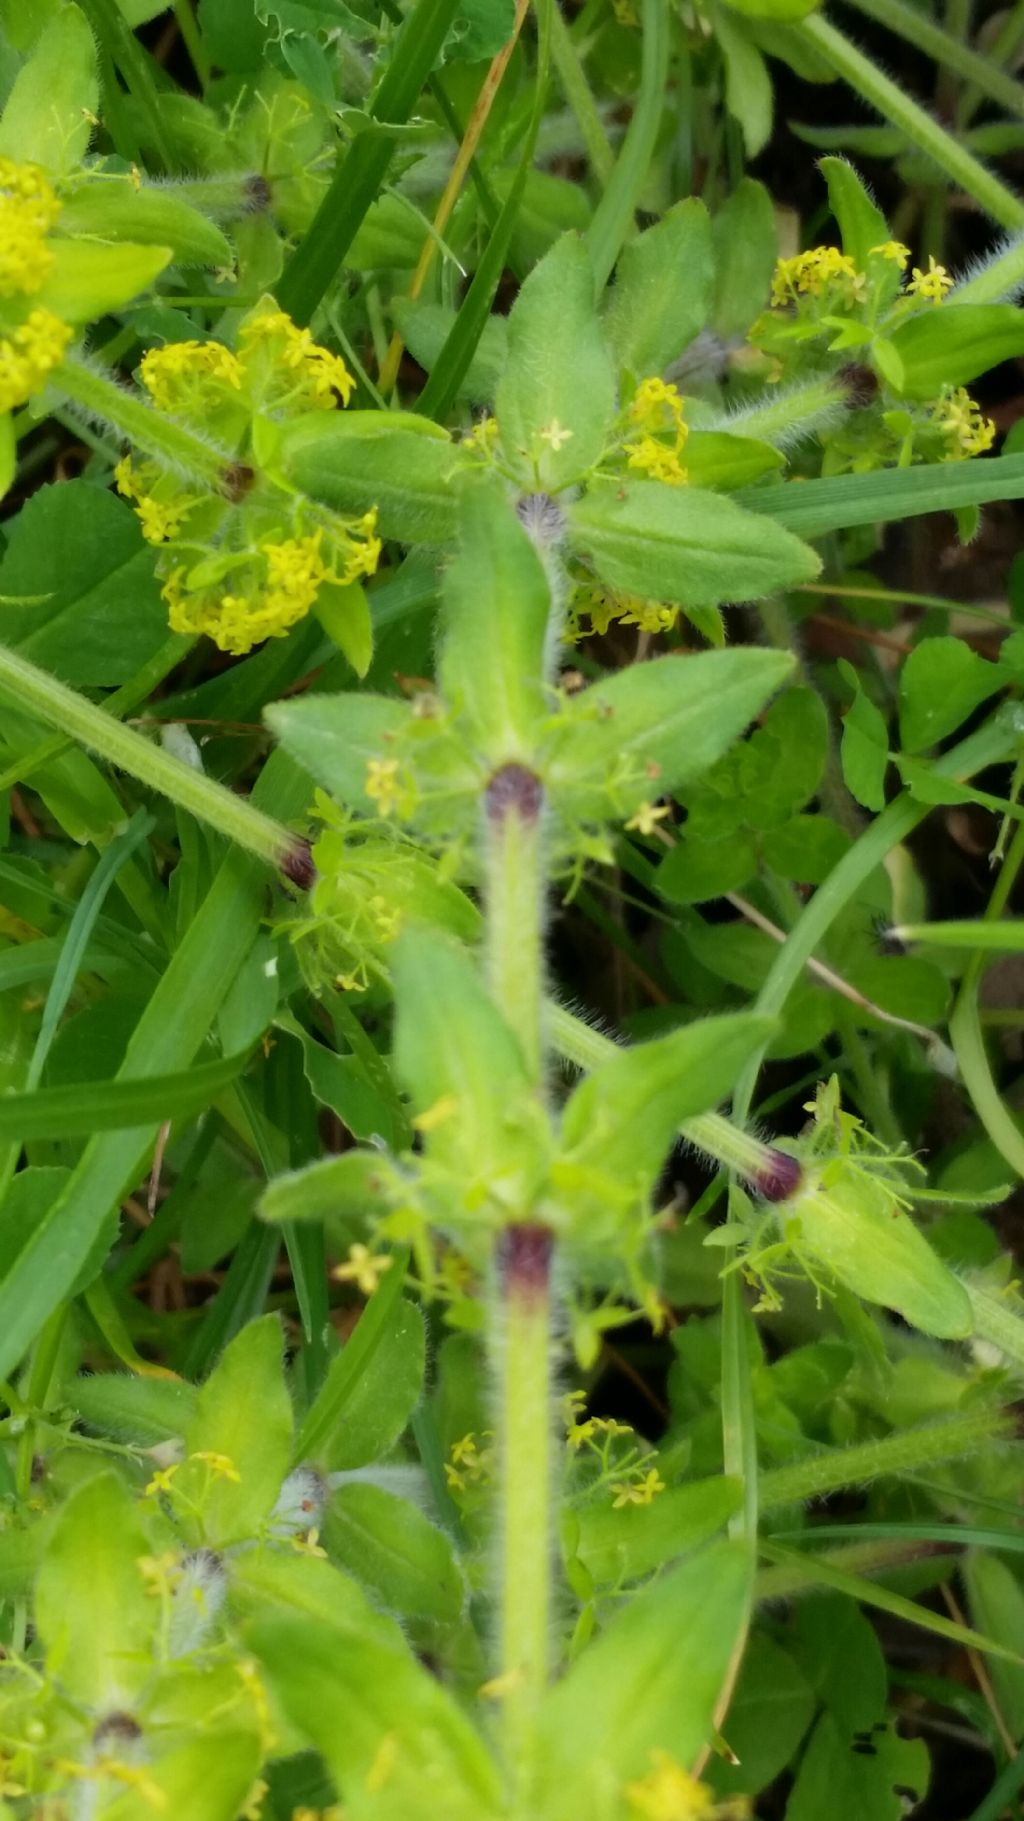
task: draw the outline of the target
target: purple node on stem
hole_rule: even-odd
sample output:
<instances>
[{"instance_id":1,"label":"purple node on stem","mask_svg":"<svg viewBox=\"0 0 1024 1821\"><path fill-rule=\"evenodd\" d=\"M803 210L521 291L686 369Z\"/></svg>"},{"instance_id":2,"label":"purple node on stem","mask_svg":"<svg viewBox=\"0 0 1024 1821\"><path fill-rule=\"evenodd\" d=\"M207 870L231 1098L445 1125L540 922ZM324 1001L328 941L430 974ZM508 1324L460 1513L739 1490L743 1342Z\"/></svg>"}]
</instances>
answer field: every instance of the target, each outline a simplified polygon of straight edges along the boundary
<instances>
[{"instance_id":1,"label":"purple node on stem","mask_svg":"<svg viewBox=\"0 0 1024 1821\"><path fill-rule=\"evenodd\" d=\"M802 1180L802 1170L799 1160L787 1153L772 1147L769 1153L769 1161L752 1176L752 1183L758 1193L769 1202L779 1202L791 1198L799 1188Z\"/></svg>"},{"instance_id":2,"label":"purple node on stem","mask_svg":"<svg viewBox=\"0 0 1024 1821\"><path fill-rule=\"evenodd\" d=\"M280 863L280 870L287 879L302 890L310 890L317 877L309 842L297 837L294 844L283 856Z\"/></svg>"},{"instance_id":3,"label":"purple node on stem","mask_svg":"<svg viewBox=\"0 0 1024 1821\"><path fill-rule=\"evenodd\" d=\"M494 826L500 826L509 815L515 815L524 824L535 823L539 818L543 802L543 785L541 779L527 767L513 761L502 766L489 778L484 795L484 804L487 820Z\"/></svg>"},{"instance_id":4,"label":"purple node on stem","mask_svg":"<svg viewBox=\"0 0 1024 1821\"><path fill-rule=\"evenodd\" d=\"M500 1289L503 1297L529 1304L539 1304L546 1300L549 1288L554 1239L551 1229L538 1223L515 1223L504 1228L497 1242L497 1264Z\"/></svg>"}]
</instances>

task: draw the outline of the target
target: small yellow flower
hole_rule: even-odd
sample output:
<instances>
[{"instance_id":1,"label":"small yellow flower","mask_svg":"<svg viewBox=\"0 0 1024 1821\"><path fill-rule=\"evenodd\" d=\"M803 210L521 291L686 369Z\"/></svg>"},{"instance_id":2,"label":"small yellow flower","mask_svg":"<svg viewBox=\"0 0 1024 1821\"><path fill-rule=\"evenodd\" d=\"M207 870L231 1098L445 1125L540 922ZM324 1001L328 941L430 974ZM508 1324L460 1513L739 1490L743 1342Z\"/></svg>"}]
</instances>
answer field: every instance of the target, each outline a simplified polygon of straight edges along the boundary
<instances>
[{"instance_id":1,"label":"small yellow flower","mask_svg":"<svg viewBox=\"0 0 1024 1821\"><path fill-rule=\"evenodd\" d=\"M364 787L366 795L376 804L380 816L387 817L394 811L398 798L397 783L400 763L397 759L371 759L367 762L367 775Z\"/></svg>"},{"instance_id":2,"label":"small yellow flower","mask_svg":"<svg viewBox=\"0 0 1024 1821\"><path fill-rule=\"evenodd\" d=\"M656 805L649 802L643 802L635 813L625 824L626 831L636 831L646 836L651 836L656 832L657 826L670 812L670 805Z\"/></svg>"},{"instance_id":3,"label":"small yellow flower","mask_svg":"<svg viewBox=\"0 0 1024 1821\"><path fill-rule=\"evenodd\" d=\"M0 339L0 414L24 405L44 385L49 373L60 364L72 333L71 329L52 312L43 308L34 308L21 325Z\"/></svg>"},{"instance_id":4,"label":"small yellow flower","mask_svg":"<svg viewBox=\"0 0 1024 1821\"><path fill-rule=\"evenodd\" d=\"M138 499L135 510L144 539L152 544L160 544L176 537L180 531L182 523L190 508L190 502L162 502L151 496L145 496Z\"/></svg>"},{"instance_id":5,"label":"small yellow flower","mask_svg":"<svg viewBox=\"0 0 1024 1821\"><path fill-rule=\"evenodd\" d=\"M211 382L215 388L226 388L230 391L240 392L244 375L239 359L220 342L188 340L170 343L146 353L139 367L139 379L158 407L171 413L192 410L208 395Z\"/></svg>"},{"instance_id":6,"label":"small yellow flower","mask_svg":"<svg viewBox=\"0 0 1024 1821\"><path fill-rule=\"evenodd\" d=\"M946 459L953 460L976 456L988 451L993 445L996 434L996 424L984 415L978 405L964 388L957 388L934 407L934 416L950 443Z\"/></svg>"},{"instance_id":7,"label":"small yellow flower","mask_svg":"<svg viewBox=\"0 0 1024 1821\"><path fill-rule=\"evenodd\" d=\"M803 295L820 297L830 285L841 283L848 293L859 296L864 289L864 275L859 273L852 259L833 246L819 246L778 262L772 279L771 302L773 307L782 307Z\"/></svg>"},{"instance_id":8,"label":"small yellow flower","mask_svg":"<svg viewBox=\"0 0 1024 1821\"><path fill-rule=\"evenodd\" d=\"M688 477L687 472L680 462L677 449L669 447L652 436L646 434L639 441L626 443L624 447L629 468L639 470L650 478L672 486L686 485Z\"/></svg>"},{"instance_id":9,"label":"small yellow flower","mask_svg":"<svg viewBox=\"0 0 1024 1821\"><path fill-rule=\"evenodd\" d=\"M144 1491L144 1497L155 1497L161 1493L169 1492L174 1478L179 1470L179 1464L175 1463L156 1471L149 1481Z\"/></svg>"},{"instance_id":10,"label":"small yellow flower","mask_svg":"<svg viewBox=\"0 0 1024 1821\"><path fill-rule=\"evenodd\" d=\"M339 396L343 405L347 405L354 389L355 381L341 357L315 343L308 328L298 328L284 312L272 309L259 311L243 324L239 333L239 345L247 365L261 346L267 346L296 382L295 390L304 403L314 408L335 409Z\"/></svg>"},{"instance_id":11,"label":"small yellow flower","mask_svg":"<svg viewBox=\"0 0 1024 1821\"><path fill-rule=\"evenodd\" d=\"M613 1509L619 1509L629 1505L644 1506L650 1505L658 1494L665 1490L665 1484L656 1468L652 1468L634 1482L617 1482L612 1489L616 1495L613 1501Z\"/></svg>"},{"instance_id":12,"label":"small yellow flower","mask_svg":"<svg viewBox=\"0 0 1024 1821\"><path fill-rule=\"evenodd\" d=\"M327 1559L327 1552L319 1543L319 1529L313 1526L308 1531L294 1535L290 1538L291 1546L297 1553L321 1559Z\"/></svg>"},{"instance_id":13,"label":"small yellow flower","mask_svg":"<svg viewBox=\"0 0 1024 1821\"><path fill-rule=\"evenodd\" d=\"M905 270L910 258L910 249L902 243L891 240L869 248L869 257L877 255L898 265L901 271Z\"/></svg>"},{"instance_id":14,"label":"small yellow flower","mask_svg":"<svg viewBox=\"0 0 1024 1821\"><path fill-rule=\"evenodd\" d=\"M953 281L945 267L936 262L933 255L929 255L927 272L915 266L912 273L912 278L906 289L907 294L931 301L936 304L941 302L949 290L953 289Z\"/></svg>"},{"instance_id":15,"label":"small yellow flower","mask_svg":"<svg viewBox=\"0 0 1024 1821\"><path fill-rule=\"evenodd\" d=\"M373 1254L368 1246L358 1242L350 1246L346 1262L334 1267L331 1277L340 1282L354 1282L362 1294L369 1297L377 1290L382 1274L391 1267L393 1260L390 1254Z\"/></svg>"},{"instance_id":16,"label":"small yellow flower","mask_svg":"<svg viewBox=\"0 0 1024 1821\"><path fill-rule=\"evenodd\" d=\"M0 298L31 294L40 289L53 267L54 255L46 243L48 234L60 211L61 205L43 172L35 165L21 164L7 157L0 157Z\"/></svg>"},{"instance_id":17,"label":"small yellow flower","mask_svg":"<svg viewBox=\"0 0 1024 1821\"><path fill-rule=\"evenodd\" d=\"M259 1777L254 1783L249 1791L241 1812L242 1821L259 1821L263 1813L263 1801L269 1790L269 1784Z\"/></svg>"},{"instance_id":18,"label":"small yellow flower","mask_svg":"<svg viewBox=\"0 0 1024 1821\"><path fill-rule=\"evenodd\" d=\"M561 425L556 417L550 424L540 430L539 434L540 440L546 443L556 453L573 437L574 432L570 429Z\"/></svg>"},{"instance_id":19,"label":"small yellow flower","mask_svg":"<svg viewBox=\"0 0 1024 1821\"><path fill-rule=\"evenodd\" d=\"M688 433L688 427L685 422L683 401L675 384L656 377L647 377L640 382L630 402L628 413L630 420L646 431L671 430L676 434L680 448Z\"/></svg>"},{"instance_id":20,"label":"small yellow flower","mask_svg":"<svg viewBox=\"0 0 1024 1821\"><path fill-rule=\"evenodd\" d=\"M206 1464L213 1477L240 1484L241 1476L233 1460L226 1454L215 1451L204 1450L194 1452L188 1459Z\"/></svg>"},{"instance_id":21,"label":"small yellow flower","mask_svg":"<svg viewBox=\"0 0 1024 1821\"><path fill-rule=\"evenodd\" d=\"M651 1754L653 1768L646 1776L627 1785L624 1791L632 1813L646 1821L711 1821L715 1807L714 1796L708 1787L700 1783L667 1752L657 1749Z\"/></svg>"}]
</instances>

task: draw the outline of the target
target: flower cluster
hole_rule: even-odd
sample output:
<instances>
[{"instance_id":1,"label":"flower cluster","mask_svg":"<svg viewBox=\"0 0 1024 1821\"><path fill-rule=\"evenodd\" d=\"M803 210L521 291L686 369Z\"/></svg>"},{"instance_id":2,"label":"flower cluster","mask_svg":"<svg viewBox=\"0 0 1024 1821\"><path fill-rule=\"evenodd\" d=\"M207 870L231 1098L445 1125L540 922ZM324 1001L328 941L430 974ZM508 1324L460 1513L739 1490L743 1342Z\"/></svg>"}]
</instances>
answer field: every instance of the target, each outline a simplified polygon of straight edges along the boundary
<instances>
[{"instance_id":1,"label":"flower cluster","mask_svg":"<svg viewBox=\"0 0 1024 1821\"><path fill-rule=\"evenodd\" d=\"M966 389L961 387L944 394L932 408L932 416L945 437L947 446L946 460L966 459L986 452L992 447L996 433L996 424L984 415L977 403L971 398Z\"/></svg>"},{"instance_id":2,"label":"flower cluster","mask_svg":"<svg viewBox=\"0 0 1024 1821\"><path fill-rule=\"evenodd\" d=\"M772 281L771 300L773 309L784 307L802 296L822 297L829 288L840 286L853 299L863 294L865 278L857 269L852 259L832 245L821 245L791 257L778 259Z\"/></svg>"},{"instance_id":3,"label":"flower cluster","mask_svg":"<svg viewBox=\"0 0 1024 1821\"><path fill-rule=\"evenodd\" d=\"M69 328L52 310L25 302L41 290L52 269L55 258L46 241L62 206L45 176L36 166L0 156L0 298L6 305L0 318L0 412L8 412L21 406L42 387L51 371L60 364L71 335Z\"/></svg>"},{"instance_id":4,"label":"flower cluster","mask_svg":"<svg viewBox=\"0 0 1024 1821\"><path fill-rule=\"evenodd\" d=\"M656 377L648 377L641 381L628 406L626 415L629 427L642 433L634 440L628 440L623 445L628 467L641 472L649 478L671 485L685 485L688 476L680 459L688 434L683 412L683 402L675 385Z\"/></svg>"},{"instance_id":5,"label":"flower cluster","mask_svg":"<svg viewBox=\"0 0 1024 1821\"><path fill-rule=\"evenodd\" d=\"M492 1474L493 1462L493 1449L488 1446L480 1447L479 1441L490 1441L490 1431L478 1439L472 1431L452 1444L449 1460L445 1462L445 1476L449 1489L456 1492L466 1492L472 1487L488 1481Z\"/></svg>"},{"instance_id":6,"label":"flower cluster","mask_svg":"<svg viewBox=\"0 0 1024 1821\"><path fill-rule=\"evenodd\" d=\"M47 237L57 218L61 205L44 174L33 164L21 164L0 155L0 298L38 292L55 262L47 243Z\"/></svg>"},{"instance_id":7,"label":"flower cluster","mask_svg":"<svg viewBox=\"0 0 1024 1821\"><path fill-rule=\"evenodd\" d=\"M652 1768L645 1776L627 1785L624 1792L631 1816L637 1821L743 1821L753 1813L745 1798L735 1799L719 1804L710 1788L699 1781L665 1750L655 1750L651 1755Z\"/></svg>"},{"instance_id":8,"label":"flower cluster","mask_svg":"<svg viewBox=\"0 0 1024 1821\"><path fill-rule=\"evenodd\" d=\"M586 584L577 589L571 602L566 634L568 641L574 643L592 634L602 637L613 623L636 627L645 633L656 634L670 631L678 621L679 608L599 584Z\"/></svg>"},{"instance_id":9,"label":"flower cluster","mask_svg":"<svg viewBox=\"0 0 1024 1821\"><path fill-rule=\"evenodd\" d=\"M265 538L191 567L181 562L171 569L163 587L171 631L191 635L205 633L224 651L241 656L267 638L283 636L312 609L325 585L345 586L375 571L382 545L375 534L376 512L372 510L354 523L333 528L326 557L322 526L311 533L283 538ZM142 519L148 502L142 501L135 507ZM168 510L158 504L156 509L162 515Z\"/></svg>"},{"instance_id":10,"label":"flower cluster","mask_svg":"<svg viewBox=\"0 0 1024 1821\"><path fill-rule=\"evenodd\" d=\"M157 408L215 436L222 447L236 450L235 487L219 495L198 489L155 460L124 457L114 472L119 492L132 503L146 541L162 548L159 568L172 631L191 636L205 634L228 654L243 655L265 639L283 636L332 589L342 589L375 572L381 551L374 509L349 522L282 489L260 472L253 445L258 421L302 411L332 409L349 401L355 382L340 356L318 345L267 298L242 322L235 350L215 340L173 342L145 353L138 378Z\"/></svg>"}]
</instances>

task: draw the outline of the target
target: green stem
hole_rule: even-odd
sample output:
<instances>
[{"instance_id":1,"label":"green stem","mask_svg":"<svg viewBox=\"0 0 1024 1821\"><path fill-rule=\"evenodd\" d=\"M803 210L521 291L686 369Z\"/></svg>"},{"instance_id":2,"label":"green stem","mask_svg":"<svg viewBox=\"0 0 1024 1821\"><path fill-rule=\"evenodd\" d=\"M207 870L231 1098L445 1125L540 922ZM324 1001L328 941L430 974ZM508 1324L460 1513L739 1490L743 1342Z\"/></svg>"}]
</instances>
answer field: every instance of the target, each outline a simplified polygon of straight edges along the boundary
<instances>
[{"instance_id":1,"label":"green stem","mask_svg":"<svg viewBox=\"0 0 1024 1821\"><path fill-rule=\"evenodd\" d=\"M937 25L920 9L906 4L904 0L850 0L861 13L886 27L943 66L974 85L975 89L1010 114L1024 115L1024 87L987 59L973 51L948 31Z\"/></svg>"},{"instance_id":2,"label":"green stem","mask_svg":"<svg viewBox=\"0 0 1024 1821\"><path fill-rule=\"evenodd\" d=\"M159 162L166 171L173 170L175 162L173 148L165 132L162 103L152 76L147 55L125 20L114 0L82 0L83 9L96 36L120 71L128 88L145 120L149 138Z\"/></svg>"},{"instance_id":3,"label":"green stem","mask_svg":"<svg viewBox=\"0 0 1024 1821\"><path fill-rule=\"evenodd\" d=\"M842 78L886 119L904 133L914 147L928 157L996 221L1006 228L1024 227L1024 202L977 160L830 23L816 14L793 26Z\"/></svg>"},{"instance_id":4,"label":"green stem","mask_svg":"<svg viewBox=\"0 0 1024 1821\"><path fill-rule=\"evenodd\" d=\"M532 1079L541 1083L543 1051L542 1028L544 962L543 939L544 916L543 835L539 780L519 765L504 766L488 788L485 838L487 892L484 954L486 979L492 995L519 1039ZM492 812L496 791L508 780L521 791L520 801L507 804L499 817Z\"/></svg>"},{"instance_id":5,"label":"green stem","mask_svg":"<svg viewBox=\"0 0 1024 1821\"><path fill-rule=\"evenodd\" d=\"M164 795L233 842L291 876L301 877L308 863L303 843L292 833L239 796L120 723L99 707L6 647L0 646L0 693L10 698L19 708L36 715L152 789Z\"/></svg>"},{"instance_id":6,"label":"green stem","mask_svg":"<svg viewBox=\"0 0 1024 1821\"><path fill-rule=\"evenodd\" d=\"M195 641L180 635L171 635L130 680L108 695L102 703L103 714L122 720L150 696L155 689L188 653ZM33 746L0 775L0 792L26 781L40 769L62 756L73 747L74 741L59 735Z\"/></svg>"},{"instance_id":7,"label":"green stem","mask_svg":"<svg viewBox=\"0 0 1024 1821\"><path fill-rule=\"evenodd\" d=\"M27 1392L27 1402L34 1411L44 1412L48 1399L63 1337L69 1305L65 1303L56 1309L42 1328L34 1349ZM19 1439L16 1468L16 1482L18 1495L23 1501L29 1497L36 1440L36 1427L30 1420L26 1425Z\"/></svg>"},{"instance_id":8,"label":"green stem","mask_svg":"<svg viewBox=\"0 0 1024 1821\"><path fill-rule=\"evenodd\" d=\"M586 235L594 269L597 294L603 290L630 229L648 174L661 123L668 70L671 12L664 0L643 0L641 73L635 108L615 165Z\"/></svg>"},{"instance_id":9,"label":"green stem","mask_svg":"<svg viewBox=\"0 0 1024 1821\"><path fill-rule=\"evenodd\" d=\"M949 1024L950 1038L964 1082L981 1123L1004 1159L1018 1175L1024 1175L1024 1140L1014 1118L1005 1104L992 1076L982 1028L978 996L981 980L991 952L980 946L971 958L963 977ZM1019 822L982 920L990 924L1001 918L1015 879L1024 860L1024 824Z\"/></svg>"},{"instance_id":10,"label":"green stem","mask_svg":"<svg viewBox=\"0 0 1024 1821\"><path fill-rule=\"evenodd\" d=\"M551 14L551 55L565 98L577 121L594 176L602 187L607 184L614 168L614 152L608 139L576 46L558 6Z\"/></svg>"},{"instance_id":11,"label":"green stem","mask_svg":"<svg viewBox=\"0 0 1024 1821\"><path fill-rule=\"evenodd\" d=\"M221 492L232 459L153 409L150 405L92 365L70 356L53 375L52 388L90 415L110 423L127 440L146 453Z\"/></svg>"},{"instance_id":12,"label":"green stem","mask_svg":"<svg viewBox=\"0 0 1024 1821\"><path fill-rule=\"evenodd\" d=\"M551 1237L548 1230L531 1224L507 1227L496 1247L499 1343L497 1347L498 1389L497 1425L501 1503L501 1573L499 1619L503 1738L509 1779L528 1808L534 1721L547 1684L550 1628L552 1461L551 1425L552 1369L550 1277Z\"/></svg>"},{"instance_id":13,"label":"green stem","mask_svg":"<svg viewBox=\"0 0 1024 1821\"><path fill-rule=\"evenodd\" d=\"M849 1487L867 1484L879 1478L911 1475L992 1447L994 1441L1013 1439L1015 1423L1009 1413L989 1408L959 1414L916 1427L896 1431L879 1439L835 1450L761 1473L759 1490L762 1509L772 1509L823 1497Z\"/></svg>"}]
</instances>

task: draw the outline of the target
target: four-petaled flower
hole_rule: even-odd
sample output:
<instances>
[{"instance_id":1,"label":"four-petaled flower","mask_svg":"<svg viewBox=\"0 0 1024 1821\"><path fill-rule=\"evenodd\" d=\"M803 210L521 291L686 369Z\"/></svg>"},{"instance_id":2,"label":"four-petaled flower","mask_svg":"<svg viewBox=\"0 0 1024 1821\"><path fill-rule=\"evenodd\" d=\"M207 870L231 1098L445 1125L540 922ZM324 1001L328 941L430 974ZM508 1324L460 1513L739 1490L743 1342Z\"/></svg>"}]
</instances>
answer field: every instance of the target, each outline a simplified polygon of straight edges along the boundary
<instances>
[{"instance_id":1,"label":"four-petaled flower","mask_svg":"<svg viewBox=\"0 0 1024 1821\"><path fill-rule=\"evenodd\" d=\"M939 304L953 285L953 281L945 267L937 262L933 255L929 255L928 267L925 272L919 267L914 266L911 280L907 287L908 294Z\"/></svg>"},{"instance_id":2,"label":"four-petaled flower","mask_svg":"<svg viewBox=\"0 0 1024 1821\"><path fill-rule=\"evenodd\" d=\"M549 445L552 450L557 453L565 443L572 439L574 432L570 429L561 425L559 420L555 418L539 432L540 439Z\"/></svg>"},{"instance_id":3,"label":"four-petaled flower","mask_svg":"<svg viewBox=\"0 0 1024 1821\"><path fill-rule=\"evenodd\" d=\"M616 1495L613 1501L613 1508L618 1509L630 1505L645 1506L650 1504L656 1495L665 1490L665 1484L657 1468L652 1468L642 1475L640 1479L634 1482L618 1482L612 1487Z\"/></svg>"},{"instance_id":4,"label":"four-petaled flower","mask_svg":"<svg viewBox=\"0 0 1024 1821\"><path fill-rule=\"evenodd\" d=\"M338 1282L354 1282L363 1295L370 1296L376 1291L382 1274L391 1267L393 1260L390 1254L373 1254L365 1244L358 1242L350 1246L346 1261L333 1268L332 1276Z\"/></svg>"},{"instance_id":5,"label":"four-petaled flower","mask_svg":"<svg viewBox=\"0 0 1024 1821\"><path fill-rule=\"evenodd\" d=\"M658 823L670 814L670 806L663 804L657 805L645 800L639 807L635 813L625 824L626 831L635 831L647 837L656 833Z\"/></svg>"}]
</instances>

